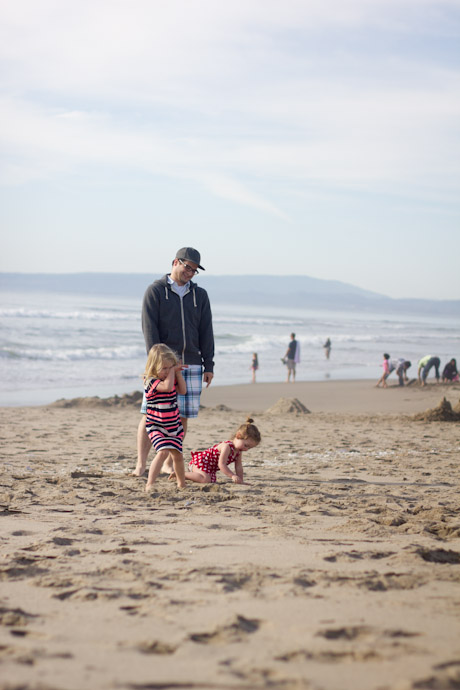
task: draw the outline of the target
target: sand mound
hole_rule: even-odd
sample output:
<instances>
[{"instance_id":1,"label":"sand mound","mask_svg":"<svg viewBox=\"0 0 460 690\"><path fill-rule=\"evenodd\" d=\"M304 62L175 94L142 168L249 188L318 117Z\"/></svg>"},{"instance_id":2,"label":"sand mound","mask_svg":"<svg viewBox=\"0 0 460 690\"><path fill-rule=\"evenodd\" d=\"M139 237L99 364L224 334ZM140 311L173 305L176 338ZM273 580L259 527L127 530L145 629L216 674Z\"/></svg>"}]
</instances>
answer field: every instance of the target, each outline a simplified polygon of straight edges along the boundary
<instances>
[{"instance_id":1,"label":"sand mound","mask_svg":"<svg viewBox=\"0 0 460 690\"><path fill-rule=\"evenodd\" d=\"M412 419L419 421L460 421L460 401L453 410L451 403L445 398L443 398L437 407L425 411L425 412L414 415Z\"/></svg>"},{"instance_id":2,"label":"sand mound","mask_svg":"<svg viewBox=\"0 0 460 690\"><path fill-rule=\"evenodd\" d=\"M61 399L49 405L50 407L69 408L84 408L107 407L125 407L140 404L143 396L141 391L134 391L133 393L120 396L115 395L115 396L103 399L97 396L91 397L81 397L68 400L69 399Z\"/></svg>"},{"instance_id":3,"label":"sand mound","mask_svg":"<svg viewBox=\"0 0 460 690\"><path fill-rule=\"evenodd\" d=\"M289 414L308 414L311 412L296 398L289 399L285 398L280 398L274 405L267 410L267 414L274 414L278 415Z\"/></svg>"}]
</instances>

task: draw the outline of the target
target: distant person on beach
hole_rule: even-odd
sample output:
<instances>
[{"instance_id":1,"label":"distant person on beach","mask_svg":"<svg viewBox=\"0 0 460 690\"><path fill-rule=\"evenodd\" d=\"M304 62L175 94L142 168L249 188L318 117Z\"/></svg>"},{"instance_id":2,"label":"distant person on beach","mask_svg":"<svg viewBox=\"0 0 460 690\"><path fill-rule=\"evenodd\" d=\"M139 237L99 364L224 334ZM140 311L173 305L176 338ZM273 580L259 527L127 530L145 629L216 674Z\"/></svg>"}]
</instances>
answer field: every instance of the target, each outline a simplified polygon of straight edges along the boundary
<instances>
[{"instance_id":1,"label":"distant person on beach","mask_svg":"<svg viewBox=\"0 0 460 690\"><path fill-rule=\"evenodd\" d=\"M147 352L156 344L164 343L180 356L182 364L187 366L182 373L186 387L186 394L177 396L181 421L185 435L187 428L187 420L198 416L203 381L209 386L213 378L214 341L211 309L207 292L190 279L204 269L200 264L201 260L200 253L192 247L184 247L178 250L172 264L172 271L150 285L145 292L142 309L142 326ZM145 394L141 410L143 416L138 426L137 443L137 468L141 474L145 471L146 463L151 444L145 428L145 417L147 410ZM165 464L165 471L172 471L172 457Z\"/></svg>"},{"instance_id":2,"label":"distant person on beach","mask_svg":"<svg viewBox=\"0 0 460 690\"><path fill-rule=\"evenodd\" d=\"M180 395L186 395L186 386L182 373L184 367L180 362L178 356L170 348L163 344L156 344L150 349L144 373L144 388L147 405L145 428L149 438L156 451L156 455L151 464L145 489L150 492L165 460L171 455L173 461L174 473L179 488L183 488L185 484L185 471L182 450L184 431L179 412L176 390ZM145 469L139 462L133 473L136 477L142 475Z\"/></svg>"},{"instance_id":3,"label":"distant person on beach","mask_svg":"<svg viewBox=\"0 0 460 690\"><path fill-rule=\"evenodd\" d=\"M404 384L408 382L407 371L411 366L411 362L405 359L406 358L391 359L389 354L386 353L383 355L384 359L382 364L383 368L383 372L382 376L377 383L376 386L377 388L381 383L383 388L387 388L386 380L394 370L399 380L399 386L404 386Z\"/></svg>"},{"instance_id":4,"label":"distant person on beach","mask_svg":"<svg viewBox=\"0 0 460 690\"><path fill-rule=\"evenodd\" d=\"M403 386L408 383L409 380L407 374L408 369L412 366L410 361L403 358L399 358L395 363L394 368L398 377L399 381L399 386ZM390 365L391 368L391 362Z\"/></svg>"},{"instance_id":5,"label":"distant person on beach","mask_svg":"<svg viewBox=\"0 0 460 690\"><path fill-rule=\"evenodd\" d=\"M453 358L445 365L442 376L442 383L448 383L459 382L459 373L458 373L456 360L457 359Z\"/></svg>"},{"instance_id":6,"label":"distant person on beach","mask_svg":"<svg viewBox=\"0 0 460 690\"><path fill-rule=\"evenodd\" d=\"M288 372L287 373L287 382L290 382L291 376L292 374L292 382L295 383L296 368L296 364L300 362L300 346L298 342L295 338L295 333L291 333L290 337L291 339L288 346L287 350L282 360L284 364L286 364Z\"/></svg>"},{"instance_id":7,"label":"distant person on beach","mask_svg":"<svg viewBox=\"0 0 460 690\"><path fill-rule=\"evenodd\" d=\"M382 376L381 376L376 384L376 387L379 387L381 383L384 389L385 388L387 387L386 380L388 377L390 373L389 366L390 355L388 353L384 353L383 356L383 360L382 364L383 370Z\"/></svg>"},{"instance_id":8,"label":"distant person on beach","mask_svg":"<svg viewBox=\"0 0 460 690\"><path fill-rule=\"evenodd\" d=\"M329 337L328 337L323 346L325 353L326 359L329 359L330 357L331 345L331 341Z\"/></svg>"},{"instance_id":9,"label":"distant person on beach","mask_svg":"<svg viewBox=\"0 0 460 690\"><path fill-rule=\"evenodd\" d=\"M216 483L216 474L219 470L236 484L244 484L243 476L242 453L255 447L261 442L261 435L252 418L248 417L245 423L238 428L232 440L221 442L203 451L196 451L191 453L191 459L188 472L185 472L185 479L199 483ZM234 473L228 466L234 462Z\"/></svg>"},{"instance_id":10,"label":"distant person on beach","mask_svg":"<svg viewBox=\"0 0 460 690\"><path fill-rule=\"evenodd\" d=\"M439 384L440 375L439 374L440 361L439 357L430 355L425 355L418 363L418 381L422 386L426 385L426 380L430 371L434 367L435 369L435 374L436 380Z\"/></svg>"},{"instance_id":11,"label":"distant person on beach","mask_svg":"<svg viewBox=\"0 0 460 690\"><path fill-rule=\"evenodd\" d=\"M258 357L257 353L253 353L252 362L251 361L252 379L252 383L256 383L256 372L259 368Z\"/></svg>"}]
</instances>

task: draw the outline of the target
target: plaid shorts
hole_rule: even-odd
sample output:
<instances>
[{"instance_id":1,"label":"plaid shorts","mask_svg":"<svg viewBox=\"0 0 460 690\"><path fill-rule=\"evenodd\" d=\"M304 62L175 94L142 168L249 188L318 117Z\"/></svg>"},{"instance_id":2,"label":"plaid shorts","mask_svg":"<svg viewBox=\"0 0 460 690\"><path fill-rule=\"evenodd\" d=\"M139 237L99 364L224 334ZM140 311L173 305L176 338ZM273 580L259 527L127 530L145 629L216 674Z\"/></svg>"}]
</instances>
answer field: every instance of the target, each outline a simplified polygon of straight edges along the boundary
<instances>
[{"instance_id":1,"label":"plaid shorts","mask_svg":"<svg viewBox=\"0 0 460 690\"><path fill-rule=\"evenodd\" d=\"M177 394L177 398L180 416L186 418L197 418L200 404L200 399L202 388L202 378L203 374L201 365L188 365L187 369L182 370L182 374L186 384L187 392L185 396ZM147 403L144 395L140 412L143 414L147 414Z\"/></svg>"}]
</instances>

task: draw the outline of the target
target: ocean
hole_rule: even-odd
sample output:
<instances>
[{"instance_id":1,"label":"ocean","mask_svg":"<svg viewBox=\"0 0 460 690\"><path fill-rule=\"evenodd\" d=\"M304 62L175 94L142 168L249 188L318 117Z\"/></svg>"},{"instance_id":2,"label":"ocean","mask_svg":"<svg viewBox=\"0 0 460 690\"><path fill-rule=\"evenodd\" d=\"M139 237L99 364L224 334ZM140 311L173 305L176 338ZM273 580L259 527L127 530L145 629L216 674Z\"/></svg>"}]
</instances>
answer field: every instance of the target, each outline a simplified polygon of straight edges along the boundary
<instances>
[{"instance_id":1,"label":"ocean","mask_svg":"<svg viewBox=\"0 0 460 690\"><path fill-rule=\"evenodd\" d=\"M58 291L0 290L0 406L47 404L61 398L120 395L142 389L142 374L146 357L140 317L142 295L124 298L117 295L65 294ZM405 357L413 363L408 376L416 377L418 359L427 354L439 355L442 367L452 357L460 358L460 321L458 317L362 313L358 311L341 312L214 303L211 295L216 346L214 385L250 383L252 353L257 351L260 367L256 377L259 382L284 381L287 371L280 360L286 351L291 331L295 332L301 347L301 362L297 368L297 380L356 379L378 379L382 371L381 366L383 351L394 357ZM322 345L328 336L332 342L331 358L326 360Z\"/></svg>"}]
</instances>

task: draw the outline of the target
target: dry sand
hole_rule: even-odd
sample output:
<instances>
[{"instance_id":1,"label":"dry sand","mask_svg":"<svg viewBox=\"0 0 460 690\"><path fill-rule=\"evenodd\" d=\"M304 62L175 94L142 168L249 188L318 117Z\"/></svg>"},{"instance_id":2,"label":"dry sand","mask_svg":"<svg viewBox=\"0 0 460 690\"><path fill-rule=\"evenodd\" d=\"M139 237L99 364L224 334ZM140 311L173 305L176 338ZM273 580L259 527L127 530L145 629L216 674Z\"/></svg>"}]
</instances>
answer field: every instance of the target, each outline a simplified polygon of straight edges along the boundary
<instances>
[{"instance_id":1,"label":"dry sand","mask_svg":"<svg viewBox=\"0 0 460 690\"><path fill-rule=\"evenodd\" d=\"M375 389L372 382L329 382L209 388L203 395L200 417L190 423L185 452L228 438L250 412L263 433L262 444L245 455L246 486L238 486L219 476L216 486L189 484L181 492L163 476L152 494L143 493L145 480L129 476L135 461L135 437L139 413L128 397L104 402L85 399L43 407L0 409L2 456L1 494L0 690L165 689L170 688L363 690L460 689L460 500L458 491L460 438L458 421L429 421L441 414L420 415L428 408L435 408L445 395L455 409L460 397L460 385Z\"/></svg>"}]
</instances>

